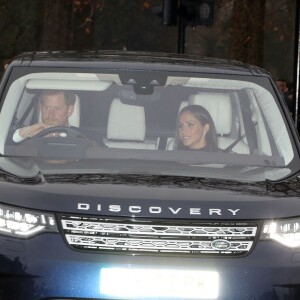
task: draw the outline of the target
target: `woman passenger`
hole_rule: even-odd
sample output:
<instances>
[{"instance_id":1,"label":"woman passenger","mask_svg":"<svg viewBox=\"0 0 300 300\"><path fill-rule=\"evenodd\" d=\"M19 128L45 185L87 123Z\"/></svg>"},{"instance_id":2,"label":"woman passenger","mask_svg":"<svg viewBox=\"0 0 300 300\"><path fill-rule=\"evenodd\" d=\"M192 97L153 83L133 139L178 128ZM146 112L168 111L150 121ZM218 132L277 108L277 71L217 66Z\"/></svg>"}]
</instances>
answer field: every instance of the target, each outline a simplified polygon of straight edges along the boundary
<instances>
[{"instance_id":1,"label":"woman passenger","mask_svg":"<svg viewBox=\"0 0 300 300\"><path fill-rule=\"evenodd\" d=\"M217 141L217 137L215 129L214 123L211 116L207 110L203 106L197 105L190 105L183 108L180 112L178 119L176 146L176 150L189 150L212 151L218 151Z\"/></svg>"}]
</instances>

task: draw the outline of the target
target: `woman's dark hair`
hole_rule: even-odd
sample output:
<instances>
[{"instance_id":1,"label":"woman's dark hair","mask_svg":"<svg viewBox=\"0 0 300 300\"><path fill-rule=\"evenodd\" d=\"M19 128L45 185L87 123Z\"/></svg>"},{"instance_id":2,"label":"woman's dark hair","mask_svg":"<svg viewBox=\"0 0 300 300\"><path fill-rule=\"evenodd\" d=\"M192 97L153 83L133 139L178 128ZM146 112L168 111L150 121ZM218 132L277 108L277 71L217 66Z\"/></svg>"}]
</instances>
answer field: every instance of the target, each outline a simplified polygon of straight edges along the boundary
<instances>
[{"instance_id":1,"label":"woman's dark hair","mask_svg":"<svg viewBox=\"0 0 300 300\"><path fill-rule=\"evenodd\" d=\"M199 121L202 125L209 124L209 129L205 136L207 144L206 148L207 146L208 151L216 151L218 150L217 141L217 136L213 120L210 114L203 106L197 105L190 105L185 107L180 111L179 116L185 112L189 112L193 114ZM177 131L177 135L175 145L176 149L180 150L189 149L189 147L184 146L180 139L178 135L178 129ZM178 123L179 121L179 117L178 118Z\"/></svg>"}]
</instances>

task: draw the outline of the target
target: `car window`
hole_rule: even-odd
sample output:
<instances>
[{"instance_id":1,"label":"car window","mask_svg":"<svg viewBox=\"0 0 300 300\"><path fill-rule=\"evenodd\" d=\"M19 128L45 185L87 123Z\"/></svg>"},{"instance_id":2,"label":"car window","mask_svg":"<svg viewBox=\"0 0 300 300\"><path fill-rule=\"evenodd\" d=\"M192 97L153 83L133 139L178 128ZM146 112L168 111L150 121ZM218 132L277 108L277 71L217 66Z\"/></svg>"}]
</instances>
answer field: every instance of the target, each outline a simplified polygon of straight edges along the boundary
<instances>
[{"instance_id":1,"label":"car window","mask_svg":"<svg viewBox=\"0 0 300 300\"><path fill-rule=\"evenodd\" d=\"M290 165L295 156L291 139L285 122L268 78L226 76L200 75L171 72L111 72L86 73L56 72L29 73L16 79L8 88L1 112L0 123L2 129L0 137L1 153L8 156L22 156L70 160L83 159L87 160L100 159L120 162L117 167L119 172L130 172L132 163L139 164L139 172L147 172L179 174L208 174L215 177L235 177L234 168L250 169L260 167L274 167L272 172L264 171L262 177L268 176L272 177L281 168L280 174L289 175L290 169L282 173L282 169ZM73 98L69 104L62 99ZM109 167L108 163L106 168L115 170L117 166Z\"/></svg>"}]
</instances>

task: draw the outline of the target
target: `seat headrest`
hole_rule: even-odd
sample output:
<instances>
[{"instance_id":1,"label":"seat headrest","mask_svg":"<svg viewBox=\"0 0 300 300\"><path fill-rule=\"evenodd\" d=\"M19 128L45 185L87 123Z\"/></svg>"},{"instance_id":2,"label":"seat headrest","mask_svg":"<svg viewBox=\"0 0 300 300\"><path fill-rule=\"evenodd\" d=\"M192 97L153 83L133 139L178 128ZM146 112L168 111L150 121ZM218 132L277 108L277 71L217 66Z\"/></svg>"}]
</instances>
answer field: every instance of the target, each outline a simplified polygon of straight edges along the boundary
<instances>
[{"instance_id":1,"label":"seat headrest","mask_svg":"<svg viewBox=\"0 0 300 300\"><path fill-rule=\"evenodd\" d=\"M178 112L179 114L181 110L185 107L189 105L188 101L182 101L179 106Z\"/></svg>"},{"instance_id":2,"label":"seat headrest","mask_svg":"<svg viewBox=\"0 0 300 300\"><path fill-rule=\"evenodd\" d=\"M75 94L76 98L74 105L74 109L72 114L69 118L69 122L70 126L79 127L80 125L80 99L77 94L76 96ZM41 112L39 109L39 122L42 122Z\"/></svg>"},{"instance_id":3,"label":"seat headrest","mask_svg":"<svg viewBox=\"0 0 300 300\"><path fill-rule=\"evenodd\" d=\"M144 141L146 128L145 121L145 114L144 107L132 105L123 104L120 99L114 99L111 104L108 120L107 133L107 139L112 140L117 140L140 141Z\"/></svg>"},{"instance_id":4,"label":"seat headrest","mask_svg":"<svg viewBox=\"0 0 300 300\"><path fill-rule=\"evenodd\" d=\"M78 96L76 95L75 94L76 98L74 105L74 109L72 114L69 118L69 122L70 126L79 127L80 125L80 100Z\"/></svg>"},{"instance_id":5,"label":"seat headrest","mask_svg":"<svg viewBox=\"0 0 300 300\"><path fill-rule=\"evenodd\" d=\"M207 109L211 116L214 122L216 133L222 135L226 134L230 134L232 125L232 108L230 98L228 94L212 93L202 93L200 94L194 94L189 97L189 105L200 105Z\"/></svg>"}]
</instances>

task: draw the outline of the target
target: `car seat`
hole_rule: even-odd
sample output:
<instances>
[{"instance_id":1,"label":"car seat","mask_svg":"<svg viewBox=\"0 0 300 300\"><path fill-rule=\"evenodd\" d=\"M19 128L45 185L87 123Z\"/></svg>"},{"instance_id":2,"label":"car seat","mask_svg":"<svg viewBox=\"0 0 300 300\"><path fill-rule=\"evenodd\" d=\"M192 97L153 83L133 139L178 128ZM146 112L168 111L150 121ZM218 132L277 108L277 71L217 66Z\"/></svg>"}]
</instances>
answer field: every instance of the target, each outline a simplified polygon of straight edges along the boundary
<instances>
[{"instance_id":1,"label":"car seat","mask_svg":"<svg viewBox=\"0 0 300 300\"><path fill-rule=\"evenodd\" d=\"M120 99L116 98L112 101L109 113L107 131L107 136L104 140L105 145L111 148L139 149L157 149L158 145L158 140L145 140L146 131L145 112L143 106L139 106L126 104L122 103Z\"/></svg>"},{"instance_id":2,"label":"car seat","mask_svg":"<svg viewBox=\"0 0 300 300\"><path fill-rule=\"evenodd\" d=\"M213 93L206 93L193 94L189 97L188 101L184 101L180 104L178 114L182 108L188 105L200 105L207 109L213 119L216 131L219 149L224 150L232 145L234 145L231 150L238 153L244 154L248 154L250 153L248 145L242 140L237 141L238 136L234 137L231 135L233 127L233 113L231 100L229 94ZM169 138L168 140L166 150L174 150L175 138Z\"/></svg>"},{"instance_id":3,"label":"car seat","mask_svg":"<svg viewBox=\"0 0 300 300\"><path fill-rule=\"evenodd\" d=\"M194 94L189 97L189 105L200 105L207 109L213 119L216 131L219 149L224 150L232 145L234 145L231 150L238 153L244 154L248 154L250 153L248 145L242 140L236 141L240 138L237 136L233 137L231 134L233 130L233 126L234 122L232 104L229 94L221 93L201 93L197 94Z\"/></svg>"}]
</instances>

